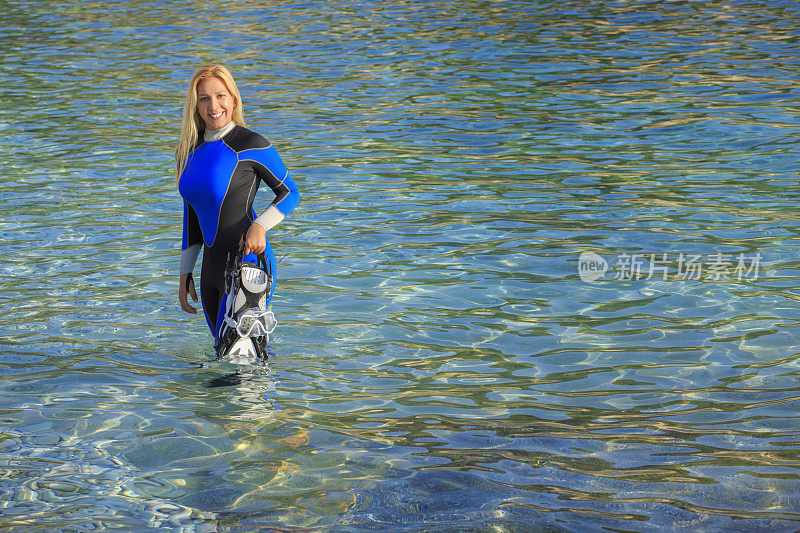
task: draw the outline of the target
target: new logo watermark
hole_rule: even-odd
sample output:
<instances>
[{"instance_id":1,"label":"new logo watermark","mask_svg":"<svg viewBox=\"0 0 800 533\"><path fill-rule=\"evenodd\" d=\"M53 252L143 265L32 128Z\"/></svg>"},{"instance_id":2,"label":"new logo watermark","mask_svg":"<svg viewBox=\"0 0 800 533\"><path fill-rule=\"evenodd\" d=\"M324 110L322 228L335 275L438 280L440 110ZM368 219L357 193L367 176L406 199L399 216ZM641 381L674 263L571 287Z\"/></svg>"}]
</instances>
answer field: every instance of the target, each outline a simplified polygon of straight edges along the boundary
<instances>
[{"instance_id":1,"label":"new logo watermark","mask_svg":"<svg viewBox=\"0 0 800 533\"><path fill-rule=\"evenodd\" d=\"M598 254L593 252L585 251L580 254L578 265L578 272L581 280L583 281L590 282L595 281L604 276L608 269L608 264L604 258Z\"/></svg>"},{"instance_id":2,"label":"new logo watermark","mask_svg":"<svg viewBox=\"0 0 800 533\"><path fill-rule=\"evenodd\" d=\"M581 281L592 282L604 278L607 272L612 271L614 280L639 280L643 279L720 281L731 280L741 281L745 279L754 280L758 278L762 257L760 253L749 256L742 254L723 254L719 252L706 255L700 254L636 253L632 254L622 253L614 258L614 268L610 268L610 262L595 252L585 251L580 254L578 262L578 273Z\"/></svg>"}]
</instances>

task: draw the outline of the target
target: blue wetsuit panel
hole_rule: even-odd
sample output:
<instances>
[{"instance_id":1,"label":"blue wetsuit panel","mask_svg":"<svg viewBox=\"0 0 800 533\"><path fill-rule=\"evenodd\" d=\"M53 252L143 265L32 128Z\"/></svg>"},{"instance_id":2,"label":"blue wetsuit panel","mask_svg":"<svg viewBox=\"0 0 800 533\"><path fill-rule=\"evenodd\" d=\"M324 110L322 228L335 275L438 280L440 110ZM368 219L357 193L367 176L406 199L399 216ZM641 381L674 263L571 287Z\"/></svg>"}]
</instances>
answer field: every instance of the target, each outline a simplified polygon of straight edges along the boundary
<instances>
[{"instance_id":1,"label":"blue wetsuit panel","mask_svg":"<svg viewBox=\"0 0 800 533\"><path fill-rule=\"evenodd\" d=\"M239 156L241 161L251 161L260 178L270 186L276 194L276 198L272 203L284 216L290 213L296 206L299 200L299 190L279 156L273 145L263 148L252 149L241 152Z\"/></svg>"},{"instance_id":2,"label":"blue wetsuit panel","mask_svg":"<svg viewBox=\"0 0 800 533\"><path fill-rule=\"evenodd\" d=\"M209 143L204 143L190 154L185 168L179 183L179 191L186 201L190 203L198 217L203 237L203 241L210 246L214 243L217 233L221 208L238 162L237 154L221 140Z\"/></svg>"}]
</instances>

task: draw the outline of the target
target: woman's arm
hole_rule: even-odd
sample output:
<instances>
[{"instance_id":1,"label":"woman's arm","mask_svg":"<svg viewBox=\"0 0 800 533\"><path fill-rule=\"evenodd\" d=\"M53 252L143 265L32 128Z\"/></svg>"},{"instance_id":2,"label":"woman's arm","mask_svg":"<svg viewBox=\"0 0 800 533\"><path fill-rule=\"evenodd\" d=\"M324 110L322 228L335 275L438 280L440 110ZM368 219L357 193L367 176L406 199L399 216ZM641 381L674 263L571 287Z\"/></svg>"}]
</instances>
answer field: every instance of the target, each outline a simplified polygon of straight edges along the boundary
<instances>
[{"instance_id":1,"label":"woman's arm","mask_svg":"<svg viewBox=\"0 0 800 533\"><path fill-rule=\"evenodd\" d=\"M193 279L192 273L202 246L202 234L197 216L191 206L184 200L184 214L182 238L182 249L180 258L179 271L180 276L179 287L179 301L182 309L188 313L197 314L197 309L188 304L187 294L190 294L196 303L198 300Z\"/></svg>"},{"instance_id":2,"label":"woman's arm","mask_svg":"<svg viewBox=\"0 0 800 533\"><path fill-rule=\"evenodd\" d=\"M283 163L274 146L268 145L267 147L251 151L247 154L251 158L255 172L259 179L267 184L275 194L275 198L266 210L253 221L242 242L245 253L262 253L266 245L266 233L282 221L295 208L299 201L299 189Z\"/></svg>"}]
</instances>

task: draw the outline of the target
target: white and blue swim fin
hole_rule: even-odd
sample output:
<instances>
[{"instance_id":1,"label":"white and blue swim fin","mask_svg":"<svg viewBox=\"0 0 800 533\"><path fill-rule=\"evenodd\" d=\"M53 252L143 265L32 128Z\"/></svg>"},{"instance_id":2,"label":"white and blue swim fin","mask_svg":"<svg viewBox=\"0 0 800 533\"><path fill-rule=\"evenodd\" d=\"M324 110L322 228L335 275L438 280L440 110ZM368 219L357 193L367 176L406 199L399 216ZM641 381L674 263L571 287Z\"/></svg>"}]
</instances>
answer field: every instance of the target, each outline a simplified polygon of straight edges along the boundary
<instances>
[{"instance_id":1,"label":"white and blue swim fin","mask_svg":"<svg viewBox=\"0 0 800 533\"><path fill-rule=\"evenodd\" d=\"M275 329L277 322L272 312L266 308L273 280L263 253L257 256L257 263L242 262L241 252L226 269L226 307L217 346L217 359L238 364L251 364L259 359L267 360L266 348L270 333Z\"/></svg>"}]
</instances>

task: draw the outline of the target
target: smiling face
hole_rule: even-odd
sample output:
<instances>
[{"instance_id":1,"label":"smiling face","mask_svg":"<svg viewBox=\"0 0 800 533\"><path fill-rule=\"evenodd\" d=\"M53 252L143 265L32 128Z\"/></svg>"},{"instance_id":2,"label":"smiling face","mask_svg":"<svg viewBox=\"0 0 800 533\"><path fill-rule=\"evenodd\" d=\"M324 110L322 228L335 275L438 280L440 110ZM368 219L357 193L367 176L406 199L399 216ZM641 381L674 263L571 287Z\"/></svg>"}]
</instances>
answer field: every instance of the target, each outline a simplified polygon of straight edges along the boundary
<instances>
[{"instance_id":1,"label":"smiling face","mask_svg":"<svg viewBox=\"0 0 800 533\"><path fill-rule=\"evenodd\" d=\"M204 122L207 130L216 130L224 127L232 120L235 106L234 99L223 82L219 78L213 77L209 77L200 81L197 86L197 111Z\"/></svg>"}]
</instances>

